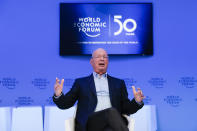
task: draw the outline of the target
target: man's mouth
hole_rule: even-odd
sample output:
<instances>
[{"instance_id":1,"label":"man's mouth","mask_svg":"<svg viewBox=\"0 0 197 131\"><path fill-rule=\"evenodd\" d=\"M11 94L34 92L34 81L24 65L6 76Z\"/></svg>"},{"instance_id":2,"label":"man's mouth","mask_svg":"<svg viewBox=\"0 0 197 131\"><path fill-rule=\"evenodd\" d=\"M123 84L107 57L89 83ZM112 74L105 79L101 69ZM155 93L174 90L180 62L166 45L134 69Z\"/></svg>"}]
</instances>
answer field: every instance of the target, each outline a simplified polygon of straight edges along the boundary
<instances>
[{"instance_id":1,"label":"man's mouth","mask_svg":"<svg viewBox=\"0 0 197 131\"><path fill-rule=\"evenodd\" d=\"M99 63L99 66L103 66L102 67L106 65L103 63Z\"/></svg>"}]
</instances>

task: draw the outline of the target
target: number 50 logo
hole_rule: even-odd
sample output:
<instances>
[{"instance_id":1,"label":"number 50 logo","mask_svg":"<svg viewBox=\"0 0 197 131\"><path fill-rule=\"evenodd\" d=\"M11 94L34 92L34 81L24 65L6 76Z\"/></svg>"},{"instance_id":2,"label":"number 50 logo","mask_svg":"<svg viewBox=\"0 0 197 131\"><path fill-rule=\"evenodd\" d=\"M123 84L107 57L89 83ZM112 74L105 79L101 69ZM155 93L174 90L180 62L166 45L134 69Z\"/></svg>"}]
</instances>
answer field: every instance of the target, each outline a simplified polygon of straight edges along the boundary
<instances>
[{"instance_id":1,"label":"number 50 logo","mask_svg":"<svg viewBox=\"0 0 197 131\"><path fill-rule=\"evenodd\" d=\"M137 24L135 20L133 19L126 19L123 23L119 20L123 18L122 17L121 15L115 15L114 18L114 22L116 22L119 26L119 27L118 31L114 32L114 34L115 36L120 34L123 30L123 29L128 33L134 32L136 30L137 26ZM132 28L128 28L127 25L129 22L133 24L133 27Z\"/></svg>"}]
</instances>

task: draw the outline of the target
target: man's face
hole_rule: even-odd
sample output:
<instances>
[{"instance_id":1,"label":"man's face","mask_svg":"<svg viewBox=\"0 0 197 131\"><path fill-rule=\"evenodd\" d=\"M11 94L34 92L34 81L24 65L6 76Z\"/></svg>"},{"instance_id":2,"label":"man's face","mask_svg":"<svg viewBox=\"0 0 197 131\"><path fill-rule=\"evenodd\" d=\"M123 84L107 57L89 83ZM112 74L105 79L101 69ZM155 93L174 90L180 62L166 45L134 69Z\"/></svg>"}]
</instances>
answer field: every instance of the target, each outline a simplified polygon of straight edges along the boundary
<instances>
[{"instance_id":1,"label":"man's face","mask_svg":"<svg viewBox=\"0 0 197 131\"><path fill-rule=\"evenodd\" d=\"M91 59L90 62L95 72L99 74L103 74L107 72L106 71L108 66L108 56L105 50L101 49L97 49L93 54Z\"/></svg>"}]
</instances>

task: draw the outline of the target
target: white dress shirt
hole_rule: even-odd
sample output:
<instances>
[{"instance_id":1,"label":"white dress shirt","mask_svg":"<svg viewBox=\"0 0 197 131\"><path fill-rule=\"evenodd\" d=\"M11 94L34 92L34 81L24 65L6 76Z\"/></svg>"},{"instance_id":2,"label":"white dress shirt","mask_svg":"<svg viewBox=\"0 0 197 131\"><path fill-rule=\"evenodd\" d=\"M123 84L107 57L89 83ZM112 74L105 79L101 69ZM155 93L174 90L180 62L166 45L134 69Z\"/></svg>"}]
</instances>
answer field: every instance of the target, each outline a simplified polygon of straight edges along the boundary
<instances>
[{"instance_id":1,"label":"white dress shirt","mask_svg":"<svg viewBox=\"0 0 197 131\"><path fill-rule=\"evenodd\" d=\"M96 90L97 100L98 100L97 103L96 107L95 112L98 111L99 111L112 107L109 94L109 88L108 84L107 73L106 73L102 75L96 74L98 73L93 72L94 81Z\"/></svg>"}]
</instances>

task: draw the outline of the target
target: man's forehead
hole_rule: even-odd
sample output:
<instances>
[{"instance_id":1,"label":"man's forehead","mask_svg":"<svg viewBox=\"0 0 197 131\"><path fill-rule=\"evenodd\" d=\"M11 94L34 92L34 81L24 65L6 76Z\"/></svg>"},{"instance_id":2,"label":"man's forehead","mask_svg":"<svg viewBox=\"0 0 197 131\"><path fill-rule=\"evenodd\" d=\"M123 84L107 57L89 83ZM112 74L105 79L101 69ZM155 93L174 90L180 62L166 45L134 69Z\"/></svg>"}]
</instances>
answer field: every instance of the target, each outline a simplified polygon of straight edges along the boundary
<instances>
[{"instance_id":1,"label":"man's forehead","mask_svg":"<svg viewBox=\"0 0 197 131\"><path fill-rule=\"evenodd\" d=\"M93 52L93 55L103 54L107 55L107 53L104 49L100 48L96 50Z\"/></svg>"}]
</instances>

